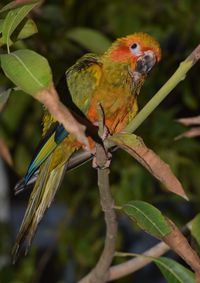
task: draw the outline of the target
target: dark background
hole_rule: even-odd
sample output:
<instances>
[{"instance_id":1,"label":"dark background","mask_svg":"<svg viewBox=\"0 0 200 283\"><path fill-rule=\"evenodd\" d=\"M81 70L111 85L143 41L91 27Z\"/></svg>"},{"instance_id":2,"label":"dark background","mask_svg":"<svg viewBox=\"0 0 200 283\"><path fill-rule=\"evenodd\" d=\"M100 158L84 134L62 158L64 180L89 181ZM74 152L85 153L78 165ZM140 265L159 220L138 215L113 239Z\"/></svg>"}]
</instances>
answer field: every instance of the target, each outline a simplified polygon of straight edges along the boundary
<instances>
[{"instance_id":1,"label":"dark background","mask_svg":"<svg viewBox=\"0 0 200 283\"><path fill-rule=\"evenodd\" d=\"M103 247L105 228L103 217L100 207L96 176L96 172L89 163L67 174L51 208L45 216L38 230L30 252L27 257L21 257L18 263L14 266L10 264L10 251L22 218L30 192L14 197L13 188L15 184L25 173L35 148L41 137L41 128L42 106L30 96L19 92L11 97L5 110L0 117L0 136L8 145L14 161L14 167L10 168L0 160L0 221L0 282L5 283L65 283L72 283L85 274L94 266ZM73 64L79 57L89 51L97 53L102 53L112 41L119 37L139 31L147 32L154 36L161 44L162 50L162 61L153 71L144 86L139 99L140 109L167 80L177 68L179 63L196 47L200 40L200 2L187 0L161 1L151 0L147 1L111 0L107 1L77 0L53 1L45 1L38 10L31 14L38 27L39 33L22 42L17 42L13 48L30 48L42 54L49 60L53 73L55 82L58 83L67 68ZM143 137L146 144L168 163L181 181L191 200L188 204L179 197L165 191L161 185L133 159L124 152L118 150L113 157L110 177L112 190L117 206L131 200L138 199L150 202L181 226L191 219L199 211L200 191L200 161L199 156L200 152L199 139L182 139L175 142L174 138L187 129L175 122L176 118L198 115L200 106L200 89L199 76L200 68L198 63L189 73L185 80L180 84L176 88L143 124L136 132ZM117 250L124 251L141 252L155 244L156 240L142 232L123 215L119 213L119 233ZM165 281L157 268L153 264L140 271L115 282L149 282L160 283ZM0 72L0 87L2 91L10 84ZM1 1L0 7L9 2ZM116 258L115 263L121 261ZM169 254L174 257L173 253Z\"/></svg>"}]
</instances>

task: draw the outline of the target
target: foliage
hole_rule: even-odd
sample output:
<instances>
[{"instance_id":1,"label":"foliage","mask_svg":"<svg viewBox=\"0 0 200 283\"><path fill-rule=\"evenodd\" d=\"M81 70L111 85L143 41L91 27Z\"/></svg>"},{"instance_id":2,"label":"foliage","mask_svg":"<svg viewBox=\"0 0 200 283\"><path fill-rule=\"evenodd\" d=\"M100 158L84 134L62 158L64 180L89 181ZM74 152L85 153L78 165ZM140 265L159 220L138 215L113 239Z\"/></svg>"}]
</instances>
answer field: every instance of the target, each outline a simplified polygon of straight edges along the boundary
<instances>
[{"instance_id":1,"label":"foliage","mask_svg":"<svg viewBox=\"0 0 200 283\"><path fill-rule=\"evenodd\" d=\"M54 76L54 81L59 81L66 69L74 63L76 59L89 50L100 54L114 38L136 31L146 31L153 35L161 42L163 53L163 60L147 81L139 99L141 108L156 91L169 77L176 68L178 63L186 57L199 41L200 33L200 3L186 0L173 2L167 1L160 3L154 0L134 2L130 0L91 1L67 0L65 1L48 1L31 12L31 22L25 19L26 13L20 17L21 24L10 28L8 33L0 20L0 38L1 54L19 49L32 49L48 59ZM111 184L116 203L125 203L131 200L141 199L155 204L174 220L183 224L199 211L200 192L199 188L200 178L199 172L200 164L200 148L198 139L181 139L174 142L174 138L185 129L174 121L177 117L196 115L200 107L199 103L200 87L198 83L198 65L191 73L188 79L178 86L162 105L154 111L137 132L156 153L171 166L175 174L183 184L192 202L191 206L173 195L162 191L163 187L129 156L120 150L115 153L111 167ZM58 264L64 267L67 257L68 261L75 259L80 264L78 269L80 275L93 266L103 245L103 229L104 225L101 214L94 170L87 164L67 174L56 201L68 206L67 222L60 219L56 232L58 239ZM0 74L0 88L3 93L10 87L12 91L4 112L1 114L0 135L8 144L14 160L14 167L18 175L22 176L25 172L32 156L36 145L40 138L42 109L40 105L31 98L13 87L1 72ZM29 282L30 277L34 275L33 264L36 253L31 253L28 258L22 260L18 268L6 267L2 270L3 282ZM0 98L0 102L6 100L10 93L6 92ZM4 11L1 18L10 17L10 11ZM69 255L64 254L62 249L69 250ZM38 30L40 34L30 37ZM119 239L118 246L120 247L123 241ZM9 254L9 247L5 253ZM4 0L0 5L6 4Z\"/></svg>"}]
</instances>

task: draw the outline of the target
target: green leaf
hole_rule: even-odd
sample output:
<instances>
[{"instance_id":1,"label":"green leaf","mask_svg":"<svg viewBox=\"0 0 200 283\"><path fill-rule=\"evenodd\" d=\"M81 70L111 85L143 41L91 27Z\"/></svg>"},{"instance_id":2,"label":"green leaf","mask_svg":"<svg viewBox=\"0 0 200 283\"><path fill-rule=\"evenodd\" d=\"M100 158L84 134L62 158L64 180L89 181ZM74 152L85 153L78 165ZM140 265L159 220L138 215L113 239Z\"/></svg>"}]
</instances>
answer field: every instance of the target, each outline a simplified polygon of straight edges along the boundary
<instances>
[{"instance_id":1,"label":"green leaf","mask_svg":"<svg viewBox=\"0 0 200 283\"><path fill-rule=\"evenodd\" d=\"M195 278L193 273L189 270L180 264L173 260L168 258L162 257L158 258L154 258L153 260L154 262L158 267L167 281L170 283L195 283Z\"/></svg>"},{"instance_id":2,"label":"green leaf","mask_svg":"<svg viewBox=\"0 0 200 283\"><path fill-rule=\"evenodd\" d=\"M4 20L2 19L0 19L0 48L3 44L2 37L2 29Z\"/></svg>"},{"instance_id":3,"label":"green leaf","mask_svg":"<svg viewBox=\"0 0 200 283\"><path fill-rule=\"evenodd\" d=\"M200 213L196 215L192 222L192 229L191 231L192 235L196 240L199 245L200 245Z\"/></svg>"},{"instance_id":4,"label":"green leaf","mask_svg":"<svg viewBox=\"0 0 200 283\"><path fill-rule=\"evenodd\" d=\"M16 8L26 5L25 3L19 3L15 1L13 1L9 3L3 7L0 11L0 13L2 13ZM40 2L37 0L32 0L34 1L29 1L28 5L29 4L38 3Z\"/></svg>"},{"instance_id":5,"label":"green leaf","mask_svg":"<svg viewBox=\"0 0 200 283\"><path fill-rule=\"evenodd\" d=\"M157 208L156 208L152 205L143 201L131 201L123 206L123 210L130 218L136 222L139 227L147 232L153 236L160 239L161 238L162 238L173 231L172 230L170 226L167 222L165 218Z\"/></svg>"},{"instance_id":6,"label":"green leaf","mask_svg":"<svg viewBox=\"0 0 200 283\"><path fill-rule=\"evenodd\" d=\"M17 39L24 39L29 37L38 32L37 26L36 26L35 22L31 19L27 19L27 20L17 36Z\"/></svg>"},{"instance_id":7,"label":"green leaf","mask_svg":"<svg viewBox=\"0 0 200 283\"><path fill-rule=\"evenodd\" d=\"M50 67L46 58L31 50L23 49L25 50L18 50L9 54L0 55L2 69L6 75L15 85L19 87L25 92L34 96L40 91L48 87L52 82L52 75Z\"/></svg>"},{"instance_id":8,"label":"green leaf","mask_svg":"<svg viewBox=\"0 0 200 283\"><path fill-rule=\"evenodd\" d=\"M6 103L9 98L10 94L12 90L11 88L9 89L4 91L0 93L0 112L1 112Z\"/></svg>"},{"instance_id":9,"label":"green leaf","mask_svg":"<svg viewBox=\"0 0 200 283\"><path fill-rule=\"evenodd\" d=\"M32 102L32 101L31 97L20 90L16 90L15 92L14 88L9 98L9 102L8 106L3 114L3 118L2 116L3 121L7 126L10 132L10 133L14 134L14 133L19 126L20 128L20 124L23 118L23 114L28 108ZM16 105L16 100L17 102L17 108ZM14 112L14 116L13 114Z\"/></svg>"},{"instance_id":10,"label":"green leaf","mask_svg":"<svg viewBox=\"0 0 200 283\"><path fill-rule=\"evenodd\" d=\"M83 28L79 27L81 28L75 28L67 32L67 37L72 40L75 41L82 46L90 51L100 54L104 52L110 47L111 43L109 39L101 33L95 30L87 28Z\"/></svg>"},{"instance_id":11,"label":"green leaf","mask_svg":"<svg viewBox=\"0 0 200 283\"><path fill-rule=\"evenodd\" d=\"M0 33L2 33L2 29L4 20L2 19L0 19Z\"/></svg>"},{"instance_id":12,"label":"green leaf","mask_svg":"<svg viewBox=\"0 0 200 283\"><path fill-rule=\"evenodd\" d=\"M32 4L28 4L24 5L23 6L12 10L8 12L5 19L3 23L2 30L2 42L5 44L7 44L8 51L9 53L9 46L12 42L10 38L12 34L17 27L31 10L38 4L36 3Z\"/></svg>"},{"instance_id":13,"label":"green leaf","mask_svg":"<svg viewBox=\"0 0 200 283\"><path fill-rule=\"evenodd\" d=\"M150 260L149 261L150 264L151 260L153 262L157 265L160 270L169 283L195 283L195 274L174 260L169 258L163 257L159 257L159 258L151 256L148 256L144 254L130 253L119 252L115 252L115 256L126 257L128 256L139 257Z\"/></svg>"}]
</instances>

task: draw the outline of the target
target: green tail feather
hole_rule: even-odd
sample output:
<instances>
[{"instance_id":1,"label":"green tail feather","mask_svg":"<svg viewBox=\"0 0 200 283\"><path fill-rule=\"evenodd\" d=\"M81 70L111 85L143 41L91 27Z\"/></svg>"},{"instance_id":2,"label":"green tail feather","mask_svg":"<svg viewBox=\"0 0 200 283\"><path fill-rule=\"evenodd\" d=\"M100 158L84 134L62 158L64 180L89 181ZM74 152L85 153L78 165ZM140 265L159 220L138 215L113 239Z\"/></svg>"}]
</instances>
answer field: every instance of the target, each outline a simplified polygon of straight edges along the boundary
<instances>
[{"instance_id":1,"label":"green tail feather","mask_svg":"<svg viewBox=\"0 0 200 283\"><path fill-rule=\"evenodd\" d=\"M61 183L63 177L66 170L65 167L65 163L58 166L49 173L49 168L51 168L51 163L53 156L53 154L48 157L48 158L41 167L39 175L31 195L20 229L17 236L15 244L12 251L13 262L16 262L23 242L25 242L26 246L26 254L28 251L34 235L39 224L45 212L50 206L59 187ZM72 153L69 153L69 157L70 157Z\"/></svg>"}]
</instances>

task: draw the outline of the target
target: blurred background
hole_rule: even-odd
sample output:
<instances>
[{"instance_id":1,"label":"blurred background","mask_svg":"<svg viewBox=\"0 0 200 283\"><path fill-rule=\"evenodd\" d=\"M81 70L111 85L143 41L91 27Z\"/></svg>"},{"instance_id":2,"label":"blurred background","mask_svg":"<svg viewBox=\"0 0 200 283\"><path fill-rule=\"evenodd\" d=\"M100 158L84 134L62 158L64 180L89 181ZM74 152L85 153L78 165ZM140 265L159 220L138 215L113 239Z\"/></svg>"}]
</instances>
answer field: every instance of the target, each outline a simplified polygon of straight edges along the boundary
<instances>
[{"instance_id":1,"label":"blurred background","mask_svg":"<svg viewBox=\"0 0 200 283\"><path fill-rule=\"evenodd\" d=\"M11 96L5 109L0 115L0 128L1 152L8 147L13 160L10 166L0 157L0 283L65 283L74 283L84 275L94 266L103 247L105 228L103 216L100 208L96 172L89 163L67 174L52 206L44 217L38 230L29 254L25 257L22 256L15 266L10 263L10 254L13 243L24 214L30 191L14 197L13 188L16 183L25 173L41 135L42 106L28 95L19 92ZM26 40L17 42L13 48L30 48L44 55L49 61L52 68L55 83L59 82L68 67L72 65L77 59L88 51L100 54L117 38L138 31L148 32L160 42L162 47L162 61L152 72L145 84L139 98L140 109L170 77L183 59L200 43L200 2L187 0L160 1L104 0L73 0L57 1L49 0L31 14L37 25L38 33ZM118 150L113 157L110 177L112 190L117 206L135 199L148 201L160 209L181 227L199 211L200 191L200 142L198 138L173 140L186 129L175 121L178 118L199 115L200 103L200 85L199 81L200 65L198 64L189 73L187 77L165 100L143 124L136 132L142 136L146 144L168 163L182 183L191 200L190 204L166 191L153 177L125 152ZM139 230L123 215L119 213L119 233L117 247L118 251L141 252L155 244L156 240ZM116 281L120 283L139 282L157 283L166 282L156 267L152 264L142 270ZM11 84L0 72L0 91L6 90ZM1 1L0 8L9 2ZM119 263L120 259L115 259L113 263ZM171 252L169 256L177 257Z\"/></svg>"}]
</instances>

